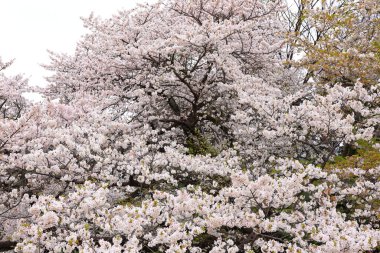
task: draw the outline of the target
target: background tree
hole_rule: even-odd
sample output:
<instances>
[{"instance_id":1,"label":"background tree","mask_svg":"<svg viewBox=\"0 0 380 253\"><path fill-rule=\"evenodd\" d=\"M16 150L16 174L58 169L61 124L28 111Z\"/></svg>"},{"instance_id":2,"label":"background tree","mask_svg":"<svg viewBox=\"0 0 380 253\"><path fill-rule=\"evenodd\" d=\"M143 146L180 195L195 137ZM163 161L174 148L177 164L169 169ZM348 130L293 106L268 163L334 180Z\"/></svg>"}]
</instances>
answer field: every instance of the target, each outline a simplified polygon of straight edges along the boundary
<instances>
[{"instance_id":1,"label":"background tree","mask_svg":"<svg viewBox=\"0 0 380 253\"><path fill-rule=\"evenodd\" d=\"M283 16L288 20L290 35L290 41L287 52L287 58L290 62L295 61L295 65L306 68L306 74L304 82L309 81L312 77L316 82L325 83L342 83L345 85L352 85L358 80L365 84L370 85L377 84L380 73L379 48L380 6L378 1L374 0L357 0L353 1L339 0L294 0ZM306 55L303 57L293 58L298 53Z\"/></svg>"}]
</instances>

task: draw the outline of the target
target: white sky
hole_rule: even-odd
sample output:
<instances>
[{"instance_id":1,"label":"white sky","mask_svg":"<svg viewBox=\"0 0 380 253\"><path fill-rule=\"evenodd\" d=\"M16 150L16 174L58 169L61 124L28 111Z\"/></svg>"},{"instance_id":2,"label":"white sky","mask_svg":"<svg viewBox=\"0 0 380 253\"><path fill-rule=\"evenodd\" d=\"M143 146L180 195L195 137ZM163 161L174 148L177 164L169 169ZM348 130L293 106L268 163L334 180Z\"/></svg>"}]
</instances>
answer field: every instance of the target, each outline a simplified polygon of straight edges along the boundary
<instances>
[{"instance_id":1,"label":"white sky","mask_svg":"<svg viewBox=\"0 0 380 253\"><path fill-rule=\"evenodd\" d=\"M120 10L133 8L138 3L152 2L155 0L0 0L0 56L6 61L15 58L15 63L8 72L9 74L22 73L29 78L30 85L37 85L44 86L46 83L44 77L50 74L38 65L44 63L49 63L47 49L57 52L73 53L76 43L86 31L83 27L80 17L88 17L91 12L102 17L108 17Z\"/></svg>"}]
</instances>

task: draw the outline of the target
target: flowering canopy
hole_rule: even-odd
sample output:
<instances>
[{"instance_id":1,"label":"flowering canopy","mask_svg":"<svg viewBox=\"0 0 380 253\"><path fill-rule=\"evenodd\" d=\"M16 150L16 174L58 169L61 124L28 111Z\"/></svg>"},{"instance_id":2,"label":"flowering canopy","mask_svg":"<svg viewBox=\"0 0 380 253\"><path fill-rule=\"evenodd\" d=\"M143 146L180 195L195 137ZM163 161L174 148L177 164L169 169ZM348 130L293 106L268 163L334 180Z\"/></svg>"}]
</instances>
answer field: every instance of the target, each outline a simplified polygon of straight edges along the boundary
<instances>
[{"instance_id":1,"label":"flowering canopy","mask_svg":"<svg viewBox=\"0 0 380 253\"><path fill-rule=\"evenodd\" d=\"M310 86L302 85L302 71L284 64L280 58L286 44L285 27L280 15L284 9L282 1L246 0L169 0L121 12L109 19L103 20L92 16L84 21L90 31L78 44L74 56L52 54L52 62L46 68L55 71L45 92L48 102L30 106L21 96L25 83L21 77L9 78L2 75L0 81L1 112L0 135L0 249L13 248L17 252L171 252L373 252L379 249L380 163L357 162L352 166L338 166L339 158L344 159L364 146L375 155L380 154L374 136L380 122L380 84L366 85L359 80L350 86L335 82Z\"/></svg>"}]
</instances>

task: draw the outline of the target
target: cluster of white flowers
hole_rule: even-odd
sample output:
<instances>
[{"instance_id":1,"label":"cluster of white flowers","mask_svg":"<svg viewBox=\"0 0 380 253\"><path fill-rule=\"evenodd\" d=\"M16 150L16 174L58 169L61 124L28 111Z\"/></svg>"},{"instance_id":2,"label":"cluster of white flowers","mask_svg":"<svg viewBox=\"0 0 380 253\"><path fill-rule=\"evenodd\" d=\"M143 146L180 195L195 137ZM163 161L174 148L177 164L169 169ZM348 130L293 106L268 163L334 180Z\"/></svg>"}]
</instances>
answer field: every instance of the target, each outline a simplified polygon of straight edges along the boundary
<instances>
[{"instance_id":1,"label":"cluster of white flowers","mask_svg":"<svg viewBox=\"0 0 380 253\"><path fill-rule=\"evenodd\" d=\"M71 252L75 248L85 252L138 252L142 249L161 250L168 252L201 252L206 249L212 252L237 252L243 248L248 252L254 252L259 249L263 252L282 252L285 248L289 252L343 252L347 251L358 252L374 249L380 239L377 209L368 209L361 213L351 214L357 219L346 219L350 214L342 212L342 203L360 195L366 203L379 198L378 183L369 182L358 170L350 170L358 177L353 184L344 184L338 179L340 175L327 173L314 166L304 166L296 162L283 160L275 173L254 179L251 173L238 171L231 173L231 184L214 194L206 193L202 186L194 186L172 192L153 191L151 198L144 198L136 203L130 202L119 204L112 201L117 190L97 183L86 182L68 195L58 199L53 196L40 197L29 210L32 217L20 220L21 224L15 235L15 239L24 239L15 249L19 252L24 252L29 247L40 247L53 252ZM378 177L380 169L376 169L368 172L373 177ZM202 245L209 240L214 243Z\"/></svg>"}]
</instances>

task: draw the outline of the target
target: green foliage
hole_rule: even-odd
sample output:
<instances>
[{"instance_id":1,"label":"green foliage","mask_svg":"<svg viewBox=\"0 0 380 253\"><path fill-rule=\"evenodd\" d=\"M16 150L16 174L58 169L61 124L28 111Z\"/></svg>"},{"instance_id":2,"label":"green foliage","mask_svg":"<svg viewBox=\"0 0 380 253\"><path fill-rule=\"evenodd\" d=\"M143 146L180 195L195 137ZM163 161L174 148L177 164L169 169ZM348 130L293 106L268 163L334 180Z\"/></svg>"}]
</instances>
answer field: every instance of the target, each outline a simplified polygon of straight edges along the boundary
<instances>
[{"instance_id":1,"label":"green foliage","mask_svg":"<svg viewBox=\"0 0 380 253\"><path fill-rule=\"evenodd\" d=\"M213 242L217 239L216 237L205 232L205 233L200 234L195 237L194 237L192 245L195 246L200 247L204 249L211 248L211 246L215 243Z\"/></svg>"},{"instance_id":2,"label":"green foliage","mask_svg":"<svg viewBox=\"0 0 380 253\"><path fill-rule=\"evenodd\" d=\"M380 63L380 40L377 40L373 42L373 46L375 49L375 55L378 62Z\"/></svg>"},{"instance_id":3,"label":"green foliage","mask_svg":"<svg viewBox=\"0 0 380 253\"><path fill-rule=\"evenodd\" d=\"M301 57L300 60L294 61L296 65L306 68L309 72L304 81L308 81L312 75L314 80L319 83L342 83L346 85L351 85L360 79L360 82L366 85L377 85L380 72L380 44L379 39L380 19L378 14L380 7L380 1L376 0L360 1L348 1L346 0L322 1L297 0L300 9L297 16L299 25L294 28L294 32L290 37L290 43L294 43L297 48L305 53L305 57ZM324 7L320 8L322 4Z\"/></svg>"},{"instance_id":4,"label":"green foliage","mask_svg":"<svg viewBox=\"0 0 380 253\"><path fill-rule=\"evenodd\" d=\"M135 201L134 199L130 198L125 198L127 199L122 199L117 201L118 206L119 205L131 207L134 206L141 207L141 201Z\"/></svg>"},{"instance_id":5,"label":"green foliage","mask_svg":"<svg viewBox=\"0 0 380 253\"><path fill-rule=\"evenodd\" d=\"M380 165L380 151L373 147L374 144L380 142L374 139L370 141L362 140L357 141L356 148L352 150L354 154L346 156L336 156L333 161L328 163L326 166L326 170L340 169L338 174L342 181L346 182L350 185L355 185L357 181L358 177L353 175L352 173L346 173L348 168L358 168L364 170L374 169ZM350 195L345 198L337 203L337 208L340 212L345 213L349 218L354 214L356 209L364 209L369 207L372 210L380 210L380 200L375 198L370 201L364 201L366 192L358 195ZM361 222L364 223L370 223L369 219L362 219ZM352 206L348 209L347 205ZM377 217L379 220L380 216ZM378 177L377 180L380 180Z\"/></svg>"},{"instance_id":6,"label":"green foliage","mask_svg":"<svg viewBox=\"0 0 380 253\"><path fill-rule=\"evenodd\" d=\"M191 155L210 155L213 157L217 156L219 152L210 142L206 137L202 135L198 129L196 129L195 134L191 135L193 136L188 137L186 142L188 149L188 153Z\"/></svg>"},{"instance_id":7,"label":"green foliage","mask_svg":"<svg viewBox=\"0 0 380 253\"><path fill-rule=\"evenodd\" d=\"M377 142L374 140L370 141L360 140L357 143L357 147L354 151L355 153L350 156L336 156L333 161L328 163L326 166L327 169L332 169L339 168L337 169L354 168L360 168L366 170L375 168L380 165L380 151L372 146Z\"/></svg>"}]
</instances>

